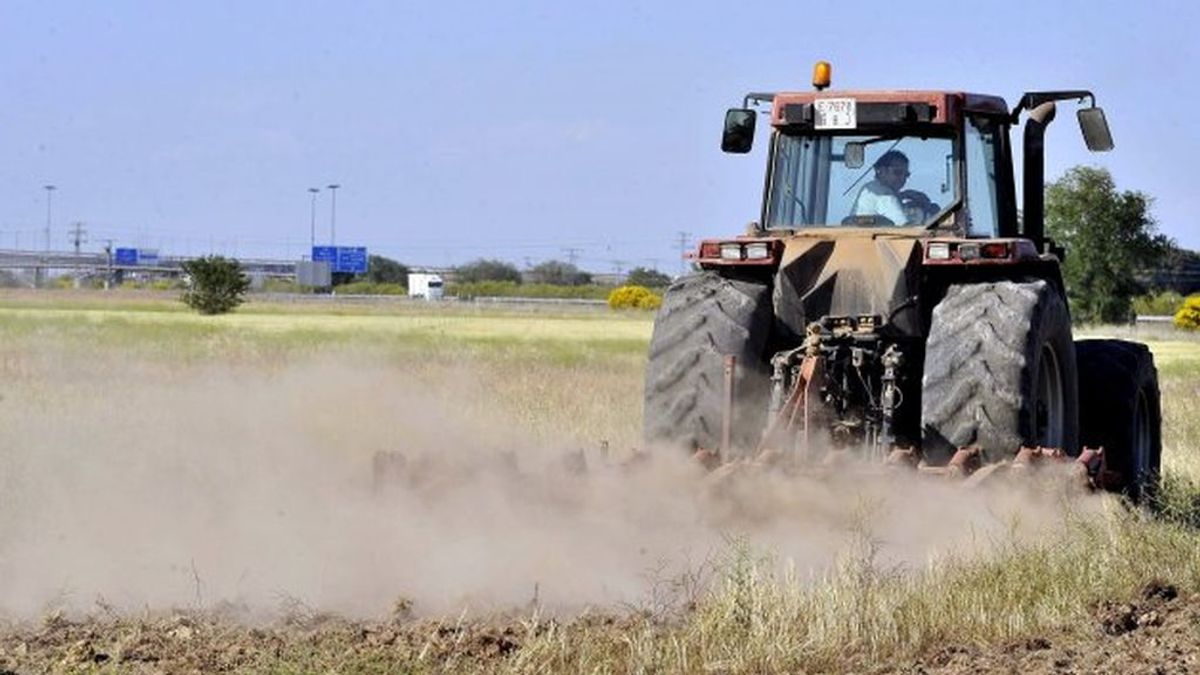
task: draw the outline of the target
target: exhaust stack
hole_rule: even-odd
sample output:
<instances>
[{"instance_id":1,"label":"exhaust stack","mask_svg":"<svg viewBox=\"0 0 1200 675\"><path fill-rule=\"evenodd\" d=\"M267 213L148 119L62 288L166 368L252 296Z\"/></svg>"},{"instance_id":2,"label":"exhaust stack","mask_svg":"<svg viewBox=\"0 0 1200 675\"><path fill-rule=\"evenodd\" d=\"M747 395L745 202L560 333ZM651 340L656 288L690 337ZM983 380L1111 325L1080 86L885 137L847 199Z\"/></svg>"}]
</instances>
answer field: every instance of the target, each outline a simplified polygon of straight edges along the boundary
<instances>
[{"instance_id":1,"label":"exhaust stack","mask_svg":"<svg viewBox=\"0 0 1200 675\"><path fill-rule=\"evenodd\" d=\"M1051 100L1030 109L1024 132L1023 166L1024 198L1022 233L1024 237L1032 241L1040 252L1044 249L1044 193L1045 189L1044 170L1044 141L1045 129L1054 119L1057 105Z\"/></svg>"}]
</instances>

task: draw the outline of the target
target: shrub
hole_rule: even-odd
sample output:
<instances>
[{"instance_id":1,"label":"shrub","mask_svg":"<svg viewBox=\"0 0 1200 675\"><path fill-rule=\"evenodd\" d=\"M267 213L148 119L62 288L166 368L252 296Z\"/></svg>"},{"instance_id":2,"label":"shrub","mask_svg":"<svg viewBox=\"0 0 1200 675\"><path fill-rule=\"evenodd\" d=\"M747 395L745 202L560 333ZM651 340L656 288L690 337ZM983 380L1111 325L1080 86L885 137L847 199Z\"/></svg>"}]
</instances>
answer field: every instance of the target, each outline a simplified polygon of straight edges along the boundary
<instances>
[{"instance_id":1,"label":"shrub","mask_svg":"<svg viewBox=\"0 0 1200 675\"><path fill-rule=\"evenodd\" d=\"M611 287L596 285L568 286L540 283L527 283L519 284L509 281L487 281L470 283L455 282L447 286L446 295L463 298L484 297L509 297L606 300Z\"/></svg>"},{"instance_id":2,"label":"shrub","mask_svg":"<svg viewBox=\"0 0 1200 675\"><path fill-rule=\"evenodd\" d=\"M181 279L157 278L155 279L125 279L121 283L119 288L133 290L140 290L163 291L185 289L188 287Z\"/></svg>"},{"instance_id":3,"label":"shrub","mask_svg":"<svg viewBox=\"0 0 1200 675\"><path fill-rule=\"evenodd\" d=\"M669 276L657 270L643 267L634 267L628 274L626 278L626 285L643 286L649 288L664 288L670 285L671 279Z\"/></svg>"},{"instance_id":4,"label":"shrub","mask_svg":"<svg viewBox=\"0 0 1200 675\"><path fill-rule=\"evenodd\" d=\"M148 287L153 290L161 291L174 290L185 288L185 286L181 280L168 278L150 280Z\"/></svg>"},{"instance_id":5,"label":"shrub","mask_svg":"<svg viewBox=\"0 0 1200 675\"><path fill-rule=\"evenodd\" d=\"M632 309L655 310L661 306L662 302L661 296L642 286L626 285L614 289L608 296L607 303L611 309Z\"/></svg>"},{"instance_id":6,"label":"shrub","mask_svg":"<svg viewBox=\"0 0 1200 675\"><path fill-rule=\"evenodd\" d=\"M519 270L511 264L503 261L492 259L481 259L466 264L457 268L455 280L462 283L471 283L491 281L504 282L511 282L515 284L520 284L522 280Z\"/></svg>"},{"instance_id":7,"label":"shrub","mask_svg":"<svg viewBox=\"0 0 1200 675\"><path fill-rule=\"evenodd\" d=\"M406 283L410 269L402 263L386 257L375 255L369 255L368 263L367 281L382 284L391 284L402 285Z\"/></svg>"},{"instance_id":8,"label":"shrub","mask_svg":"<svg viewBox=\"0 0 1200 675\"><path fill-rule=\"evenodd\" d=\"M366 281L359 281L340 285L335 288L335 292L340 295L407 295L407 288L401 284Z\"/></svg>"},{"instance_id":9,"label":"shrub","mask_svg":"<svg viewBox=\"0 0 1200 675\"><path fill-rule=\"evenodd\" d=\"M1152 293L1133 299L1133 311L1139 316L1166 316L1173 315L1183 307L1184 297L1176 291L1165 291L1157 293Z\"/></svg>"},{"instance_id":10,"label":"shrub","mask_svg":"<svg viewBox=\"0 0 1200 675\"><path fill-rule=\"evenodd\" d=\"M1176 327L1189 330L1195 330L1200 329L1200 295L1188 296L1183 305L1174 316L1174 323Z\"/></svg>"},{"instance_id":11,"label":"shrub","mask_svg":"<svg viewBox=\"0 0 1200 675\"><path fill-rule=\"evenodd\" d=\"M215 315L231 311L243 302L243 297L250 285L250 279L242 273L238 260L216 255L187 260L181 266L190 279L188 287L181 298L184 303L203 314Z\"/></svg>"},{"instance_id":12,"label":"shrub","mask_svg":"<svg viewBox=\"0 0 1200 675\"><path fill-rule=\"evenodd\" d=\"M592 275L582 271L572 264L555 260L549 260L534 266L529 273L530 278L536 283L555 285L566 285L575 286L592 284Z\"/></svg>"},{"instance_id":13,"label":"shrub","mask_svg":"<svg viewBox=\"0 0 1200 675\"><path fill-rule=\"evenodd\" d=\"M294 279L271 277L267 277L263 282L262 291L268 293L294 293L303 292L301 288Z\"/></svg>"}]
</instances>

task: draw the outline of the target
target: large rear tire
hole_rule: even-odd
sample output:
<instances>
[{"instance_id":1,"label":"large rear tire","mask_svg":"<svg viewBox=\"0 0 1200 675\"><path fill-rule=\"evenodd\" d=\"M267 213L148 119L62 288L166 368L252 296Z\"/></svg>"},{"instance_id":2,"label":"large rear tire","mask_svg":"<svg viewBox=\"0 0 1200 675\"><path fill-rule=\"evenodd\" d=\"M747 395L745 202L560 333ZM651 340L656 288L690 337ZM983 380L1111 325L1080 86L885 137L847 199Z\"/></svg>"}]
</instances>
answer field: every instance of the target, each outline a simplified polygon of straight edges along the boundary
<instances>
[{"instance_id":1,"label":"large rear tire","mask_svg":"<svg viewBox=\"0 0 1200 675\"><path fill-rule=\"evenodd\" d=\"M724 357L729 354L737 357L731 440L734 449L750 448L757 442L765 421L769 380L763 354L773 317L769 287L765 284L726 278L708 270L679 280L668 289L655 323L646 371L644 417L645 438L651 444L676 446L692 451L699 448L718 449L722 429L724 386Z\"/></svg>"},{"instance_id":2,"label":"large rear tire","mask_svg":"<svg viewBox=\"0 0 1200 675\"><path fill-rule=\"evenodd\" d=\"M980 446L990 461L1010 457L1023 445L1061 448L1072 456L1078 453L1078 397L1075 352L1067 307L1058 291L1045 281L1026 282L1001 281L952 286L934 310L926 348L922 386L923 449L928 457L943 457L955 448L970 445Z\"/></svg>"},{"instance_id":3,"label":"large rear tire","mask_svg":"<svg viewBox=\"0 0 1200 675\"><path fill-rule=\"evenodd\" d=\"M1152 355L1146 345L1118 340L1082 340L1076 342L1080 395L1080 436L1084 447L1104 447L1107 468L1120 474L1120 481L1111 487L1119 490L1135 502L1149 502L1157 493L1161 462L1161 408L1157 374Z\"/></svg>"}]
</instances>

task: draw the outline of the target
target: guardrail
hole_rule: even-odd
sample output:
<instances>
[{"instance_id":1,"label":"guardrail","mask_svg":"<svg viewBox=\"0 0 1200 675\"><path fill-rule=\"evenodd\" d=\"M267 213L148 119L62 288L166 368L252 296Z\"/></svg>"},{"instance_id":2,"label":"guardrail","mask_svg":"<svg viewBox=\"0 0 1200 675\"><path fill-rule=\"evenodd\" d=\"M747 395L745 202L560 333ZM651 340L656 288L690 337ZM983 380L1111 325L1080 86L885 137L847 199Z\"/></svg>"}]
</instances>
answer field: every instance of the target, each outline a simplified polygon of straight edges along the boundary
<instances>
[{"instance_id":1,"label":"guardrail","mask_svg":"<svg viewBox=\"0 0 1200 675\"><path fill-rule=\"evenodd\" d=\"M464 298L448 296L440 300L429 300L401 295L298 293L283 293L266 292L247 295L248 299L273 302L322 303L349 303L372 304L405 303L439 305L451 305L467 303L484 304L539 305L562 306L607 306L607 301L596 299L549 298L495 296L484 296Z\"/></svg>"}]
</instances>

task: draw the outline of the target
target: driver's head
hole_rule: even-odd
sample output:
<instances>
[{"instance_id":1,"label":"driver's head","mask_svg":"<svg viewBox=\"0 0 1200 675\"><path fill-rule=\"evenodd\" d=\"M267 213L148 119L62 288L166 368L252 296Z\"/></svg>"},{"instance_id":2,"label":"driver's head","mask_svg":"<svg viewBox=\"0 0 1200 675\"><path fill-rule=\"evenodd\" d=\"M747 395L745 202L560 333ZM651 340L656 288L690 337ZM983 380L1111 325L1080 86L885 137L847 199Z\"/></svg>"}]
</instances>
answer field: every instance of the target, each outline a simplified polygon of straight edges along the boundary
<instances>
[{"instance_id":1,"label":"driver's head","mask_svg":"<svg viewBox=\"0 0 1200 675\"><path fill-rule=\"evenodd\" d=\"M876 180L894 191L898 191L905 183L909 175L909 161L905 154L897 150L890 150L882 155L874 164Z\"/></svg>"}]
</instances>

